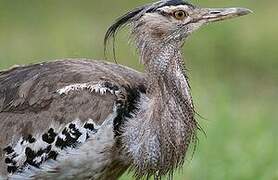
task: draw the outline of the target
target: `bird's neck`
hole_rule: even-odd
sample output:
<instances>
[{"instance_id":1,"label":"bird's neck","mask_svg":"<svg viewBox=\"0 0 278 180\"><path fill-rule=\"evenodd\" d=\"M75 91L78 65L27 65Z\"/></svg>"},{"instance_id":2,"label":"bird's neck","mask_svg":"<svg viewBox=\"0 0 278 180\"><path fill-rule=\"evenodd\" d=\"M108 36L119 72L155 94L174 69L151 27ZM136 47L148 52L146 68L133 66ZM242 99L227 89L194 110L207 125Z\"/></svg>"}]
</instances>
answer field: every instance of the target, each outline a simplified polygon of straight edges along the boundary
<instances>
[{"instance_id":1,"label":"bird's neck","mask_svg":"<svg viewBox=\"0 0 278 180\"><path fill-rule=\"evenodd\" d=\"M183 63L183 59L182 54L180 50L180 45L173 43L169 43L165 44L161 43L153 43L149 42L147 43L138 43L145 45L142 47L138 47L140 50L140 58L145 67L145 71L147 75L148 81L147 93L148 97L153 98L171 96L171 95L175 98L181 98L176 95L179 94L184 98L187 99L189 104L193 106L191 99L189 84L185 68Z\"/></svg>"},{"instance_id":2,"label":"bird's neck","mask_svg":"<svg viewBox=\"0 0 278 180\"><path fill-rule=\"evenodd\" d=\"M183 163L186 152L191 141L195 138L197 126L194 116L194 112L188 85L187 79L182 67L182 56L178 48L170 44L154 48L149 47L140 53L142 62L144 63L148 80L148 87L146 96L142 96L139 110L135 117L126 123L126 131L123 136L126 143L126 147L129 155L133 157L133 165L139 177L156 173L163 175L167 174Z\"/></svg>"},{"instance_id":3,"label":"bird's neck","mask_svg":"<svg viewBox=\"0 0 278 180\"><path fill-rule=\"evenodd\" d=\"M162 95L170 95L176 91L180 93L184 97L189 100L191 105L192 105L190 93L189 92L190 90L186 73L185 69L183 66L183 60L182 55L179 49L180 48L170 44L167 46L163 46L158 49L148 49L149 53L143 53L148 56L145 56L143 61L145 66L145 71L147 75L148 79L148 88L147 90L148 96L153 97L153 98ZM172 88L176 88L175 90Z\"/></svg>"}]
</instances>

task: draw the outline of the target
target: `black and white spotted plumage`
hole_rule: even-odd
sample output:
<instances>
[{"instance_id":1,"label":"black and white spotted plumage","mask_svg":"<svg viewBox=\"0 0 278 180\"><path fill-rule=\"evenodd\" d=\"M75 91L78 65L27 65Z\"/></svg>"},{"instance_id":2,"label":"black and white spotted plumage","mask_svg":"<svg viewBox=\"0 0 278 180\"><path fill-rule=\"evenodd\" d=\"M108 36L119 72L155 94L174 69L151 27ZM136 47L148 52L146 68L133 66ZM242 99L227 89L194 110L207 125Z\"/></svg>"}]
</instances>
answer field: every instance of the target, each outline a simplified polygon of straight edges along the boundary
<instances>
[{"instance_id":1,"label":"black and white spotted plumage","mask_svg":"<svg viewBox=\"0 0 278 180\"><path fill-rule=\"evenodd\" d=\"M82 162L80 156L84 151L88 153L91 151L89 147L96 148L93 153L102 152L105 159L109 157L110 152L104 156L106 149L111 148L116 148L115 152L117 155L117 144L121 143L119 137L121 133L121 126L126 118L130 118L132 113L136 111L136 105L141 93L145 91L143 84L144 80L138 72L127 69L121 66L106 63L91 61L59 61L32 66L15 68L5 72L0 72L0 80L4 83L0 85L0 120L0 127L5 128L10 128L9 133L1 132L2 136L1 147L2 150L0 171L2 174L11 178L26 178L55 177L59 178L59 171L67 171L71 172L69 158L72 158L72 165L77 164L81 166L85 166L91 163L97 171L93 175L89 175L85 178L108 178L110 175L102 177L103 172L115 167L109 167L109 164L117 164L117 157L113 160L105 160L100 163L94 164L94 159ZM120 165L118 176L126 169L127 165ZM69 72L70 76L59 77L60 72ZM82 177L81 172L72 172L77 177ZM14 126L9 126L15 121L24 123L22 124L18 123ZM17 86L13 85L13 81L17 81ZM111 74L111 69L113 69L113 74ZM106 124L110 124L108 129ZM11 91L14 95L10 96ZM93 156L98 157L97 153ZM65 178L61 175L60 179Z\"/></svg>"},{"instance_id":2,"label":"black and white spotted plumage","mask_svg":"<svg viewBox=\"0 0 278 180\"><path fill-rule=\"evenodd\" d=\"M99 127L91 120L88 121L82 124L78 120L68 124L64 127L56 129L52 127L42 134L35 137L30 135L26 138L21 138L18 142L14 147L10 145L4 148L5 154L5 162L7 165L7 170L9 174L18 173L22 173L31 166L38 168L45 162L49 160L56 160L57 156L63 151L67 151L67 149L72 149L77 148L82 144L87 142L85 141L92 136L97 133Z\"/></svg>"}]
</instances>

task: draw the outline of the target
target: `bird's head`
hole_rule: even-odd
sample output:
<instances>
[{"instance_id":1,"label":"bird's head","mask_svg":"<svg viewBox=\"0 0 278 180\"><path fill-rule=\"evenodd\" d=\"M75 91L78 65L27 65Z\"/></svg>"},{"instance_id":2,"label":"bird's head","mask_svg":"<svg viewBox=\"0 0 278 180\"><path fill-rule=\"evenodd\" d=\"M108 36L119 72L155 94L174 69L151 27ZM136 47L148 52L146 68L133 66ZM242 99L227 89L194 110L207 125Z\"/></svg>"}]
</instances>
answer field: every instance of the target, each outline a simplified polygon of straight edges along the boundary
<instances>
[{"instance_id":1,"label":"bird's head","mask_svg":"<svg viewBox=\"0 0 278 180\"><path fill-rule=\"evenodd\" d=\"M211 22L219 21L245 15L250 13L251 11L247 9L243 8L201 8L193 5L185 1L181 0L163 0L155 3L136 8L116 20L116 21L108 30L105 37L105 44L110 37L114 38L118 30L123 26L131 24L132 26L132 34L139 49L139 50L143 50L145 48L144 46L152 44L153 46L158 47L162 45L169 44L181 47L183 45L184 41L190 34L198 29L202 26Z\"/></svg>"}]
</instances>

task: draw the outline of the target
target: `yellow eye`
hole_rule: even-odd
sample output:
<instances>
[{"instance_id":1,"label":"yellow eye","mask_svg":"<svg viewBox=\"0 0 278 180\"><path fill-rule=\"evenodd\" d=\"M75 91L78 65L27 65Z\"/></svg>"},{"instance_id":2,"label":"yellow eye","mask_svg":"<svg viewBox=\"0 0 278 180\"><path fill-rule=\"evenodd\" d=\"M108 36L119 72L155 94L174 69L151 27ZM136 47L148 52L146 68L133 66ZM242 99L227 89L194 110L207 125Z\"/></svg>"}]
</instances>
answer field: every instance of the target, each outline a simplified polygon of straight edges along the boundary
<instances>
[{"instance_id":1,"label":"yellow eye","mask_svg":"<svg viewBox=\"0 0 278 180\"><path fill-rule=\"evenodd\" d=\"M187 13L185 11L181 10L178 10L173 13L174 18L178 19L176 20L181 20L185 19L186 16L187 18Z\"/></svg>"}]
</instances>

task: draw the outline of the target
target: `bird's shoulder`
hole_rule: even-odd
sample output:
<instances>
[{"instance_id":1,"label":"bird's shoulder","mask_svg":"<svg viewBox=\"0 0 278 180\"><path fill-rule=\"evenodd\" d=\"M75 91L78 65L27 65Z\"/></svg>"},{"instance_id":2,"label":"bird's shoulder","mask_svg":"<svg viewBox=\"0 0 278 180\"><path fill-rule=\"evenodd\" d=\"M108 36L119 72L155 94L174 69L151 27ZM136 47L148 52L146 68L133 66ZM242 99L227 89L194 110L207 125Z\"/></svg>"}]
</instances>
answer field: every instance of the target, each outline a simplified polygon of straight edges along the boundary
<instances>
[{"instance_id":1,"label":"bird's shoulder","mask_svg":"<svg viewBox=\"0 0 278 180\"><path fill-rule=\"evenodd\" d=\"M57 97L55 93L60 89L67 87L76 87L80 84L80 87L85 87L86 84L92 88L94 84L106 82L107 89L116 88L114 87L123 85L132 86L137 86L144 83L144 77L142 73L130 69L126 67L106 62L83 60L77 60L69 59L67 60L62 60L51 62L13 68L6 71L0 72L0 112L22 112L29 111L38 112L49 107L53 99ZM79 90L87 90L84 88L79 88Z\"/></svg>"}]
</instances>

